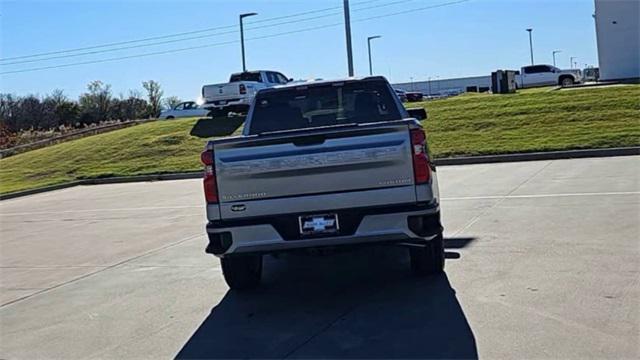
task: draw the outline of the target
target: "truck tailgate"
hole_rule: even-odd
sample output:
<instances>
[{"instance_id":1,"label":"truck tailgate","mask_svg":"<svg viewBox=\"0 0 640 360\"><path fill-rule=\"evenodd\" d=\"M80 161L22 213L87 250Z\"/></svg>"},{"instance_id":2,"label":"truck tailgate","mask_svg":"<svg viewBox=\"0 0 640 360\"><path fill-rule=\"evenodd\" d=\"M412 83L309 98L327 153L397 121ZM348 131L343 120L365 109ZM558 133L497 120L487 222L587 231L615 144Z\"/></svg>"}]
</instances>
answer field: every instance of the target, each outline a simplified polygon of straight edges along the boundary
<instances>
[{"instance_id":1,"label":"truck tailgate","mask_svg":"<svg viewBox=\"0 0 640 360\"><path fill-rule=\"evenodd\" d=\"M202 94L205 99L218 99L235 98L240 96L239 91L237 83L223 83L219 84L206 85L203 87Z\"/></svg>"},{"instance_id":2,"label":"truck tailgate","mask_svg":"<svg viewBox=\"0 0 640 360\"><path fill-rule=\"evenodd\" d=\"M258 84L255 82L248 82L245 81L241 82L236 82L207 85L203 86L202 93L204 100L214 101L235 100L248 94L255 94ZM239 88L242 83L245 87L245 91L242 95Z\"/></svg>"},{"instance_id":3,"label":"truck tailgate","mask_svg":"<svg viewBox=\"0 0 640 360\"><path fill-rule=\"evenodd\" d=\"M305 211L304 200L308 203L307 211L318 208L318 204L310 204L313 200L327 199L327 195L333 194L344 199L344 207L369 206L374 203L388 204L414 202L416 198L412 163L411 142L407 123L392 124L311 131L296 134L286 133L261 137L232 139L214 142L215 167L222 217L255 216L249 208L241 214L233 214L228 211L234 204L248 204L258 202L273 203L272 214L296 211ZM363 195L363 190L381 190L385 189L394 190L380 193L389 194L383 199L369 199ZM352 195L358 199L357 203L348 200ZM292 207L287 207L287 201L292 202Z\"/></svg>"}]
</instances>

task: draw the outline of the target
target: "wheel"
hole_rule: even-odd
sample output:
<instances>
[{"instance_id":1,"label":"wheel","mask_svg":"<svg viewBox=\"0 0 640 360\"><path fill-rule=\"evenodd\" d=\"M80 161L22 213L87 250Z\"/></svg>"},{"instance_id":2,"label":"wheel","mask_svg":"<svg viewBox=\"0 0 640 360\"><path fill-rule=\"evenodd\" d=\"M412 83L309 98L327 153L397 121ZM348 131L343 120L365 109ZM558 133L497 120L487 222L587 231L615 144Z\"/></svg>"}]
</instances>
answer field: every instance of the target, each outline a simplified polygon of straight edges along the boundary
<instances>
[{"instance_id":1,"label":"wheel","mask_svg":"<svg viewBox=\"0 0 640 360\"><path fill-rule=\"evenodd\" d=\"M167 116L166 118L167 120L174 119L174 116Z\"/></svg>"},{"instance_id":2,"label":"wheel","mask_svg":"<svg viewBox=\"0 0 640 360\"><path fill-rule=\"evenodd\" d=\"M560 85L564 87L573 85L574 83L574 79L570 77L565 77L561 79L560 84Z\"/></svg>"},{"instance_id":3,"label":"wheel","mask_svg":"<svg viewBox=\"0 0 640 360\"><path fill-rule=\"evenodd\" d=\"M415 275L422 276L442 273L444 270L445 260L444 241L442 233L440 233L435 238L428 242L425 247L415 248L413 247L409 249L410 253L411 266L412 270Z\"/></svg>"},{"instance_id":4,"label":"wheel","mask_svg":"<svg viewBox=\"0 0 640 360\"><path fill-rule=\"evenodd\" d=\"M247 290L257 287L260 283L262 271L262 255L237 255L226 257L221 259L222 272L226 282L231 289L236 290Z\"/></svg>"}]
</instances>

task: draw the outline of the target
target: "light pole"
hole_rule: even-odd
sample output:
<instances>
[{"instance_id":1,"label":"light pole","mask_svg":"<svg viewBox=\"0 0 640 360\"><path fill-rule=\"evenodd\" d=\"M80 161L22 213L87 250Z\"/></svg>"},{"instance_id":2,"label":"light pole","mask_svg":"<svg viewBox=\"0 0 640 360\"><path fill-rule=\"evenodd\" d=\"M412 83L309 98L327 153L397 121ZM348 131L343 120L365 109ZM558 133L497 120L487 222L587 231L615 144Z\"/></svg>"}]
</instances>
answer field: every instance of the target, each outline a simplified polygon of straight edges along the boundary
<instances>
[{"instance_id":1,"label":"light pole","mask_svg":"<svg viewBox=\"0 0 640 360\"><path fill-rule=\"evenodd\" d=\"M243 19L246 17L257 15L257 13L246 13L244 14L240 14L239 17L240 26L241 44L242 62L242 66L243 72L246 72L245 53L244 42L243 23Z\"/></svg>"},{"instance_id":2,"label":"light pole","mask_svg":"<svg viewBox=\"0 0 640 360\"><path fill-rule=\"evenodd\" d=\"M532 33L533 29L531 28L526 29L526 30L529 34L530 49L531 65L534 65L533 49L532 42Z\"/></svg>"},{"instance_id":3,"label":"light pole","mask_svg":"<svg viewBox=\"0 0 640 360\"><path fill-rule=\"evenodd\" d=\"M574 67L574 59L577 59L577 57L570 57L570 68L573 69Z\"/></svg>"},{"instance_id":4,"label":"light pole","mask_svg":"<svg viewBox=\"0 0 640 360\"><path fill-rule=\"evenodd\" d=\"M371 76L372 74L372 68L371 49L371 40L379 38L381 38L381 36L377 35L375 36L371 36L367 38L368 46L368 52L369 68L369 72Z\"/></svg>"},{"instance_id":5,"label":"light pole","mask_svg":"<svg viewBox=\"0 0 640 360\"><path fill-rule=\"evenodd\" d=\"M353 77L354 75L352 52L351 32L350 23L349 0L344 0L343 5L344 9L345 27L346 41L347 49L348 71L349 77Z\"/></svg>"},{"instance_id":6,"label":"light pole","mask_svg":"<svg viewBox=\"0 0 640 360\"><path fill-rule=\"evenodd\" d=\"M556 54L562 52L561 50L556 50L552 52L553 58L553 64L555 68L556 65Z\"/></svg>"}]
</instances>

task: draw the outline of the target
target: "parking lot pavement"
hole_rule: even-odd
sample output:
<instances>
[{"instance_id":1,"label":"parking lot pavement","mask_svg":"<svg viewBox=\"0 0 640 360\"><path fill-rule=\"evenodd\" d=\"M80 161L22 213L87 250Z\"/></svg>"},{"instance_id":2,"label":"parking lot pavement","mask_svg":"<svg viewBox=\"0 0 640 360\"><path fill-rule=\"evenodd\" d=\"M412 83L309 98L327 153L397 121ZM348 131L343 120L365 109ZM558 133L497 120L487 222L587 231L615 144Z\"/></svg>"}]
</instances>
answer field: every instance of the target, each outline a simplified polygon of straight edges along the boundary
<instances>
[{"instance_id":1,"label":"parking lot pavement","mask_svg":"<svg viewBox=\"0 0 640 360\"><path fill-rule=\"evenodd\" d=\"M266 259L264 287L248 295L230 292L223 281L218 260L203 253L205 243L201 183L194 180L78 187L0 202L0 248L0 358L232 358L236 357L377 358L636 358L640 357L640 156L442 167L439 171L447 252L447 275L422 279L411 278L405 249L386 247L365 248L332 256L287 256Z\"/></svg>"}]
</instances>

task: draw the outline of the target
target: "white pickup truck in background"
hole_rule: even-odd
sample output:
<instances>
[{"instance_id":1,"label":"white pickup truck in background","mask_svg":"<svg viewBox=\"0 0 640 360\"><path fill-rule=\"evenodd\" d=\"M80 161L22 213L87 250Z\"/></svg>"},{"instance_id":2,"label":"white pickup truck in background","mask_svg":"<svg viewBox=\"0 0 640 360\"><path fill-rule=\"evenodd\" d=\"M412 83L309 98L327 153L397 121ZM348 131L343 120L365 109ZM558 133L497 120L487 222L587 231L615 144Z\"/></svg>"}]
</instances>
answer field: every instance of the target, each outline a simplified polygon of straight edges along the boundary
<instances>
[{"instance_id":1,"label":"white pickup truck in background","mask_svg":"<svg viewBox=\"0 0 640 360\"><path fill-rule=\"evenodd\" d=\"M520 73L516 78L518 88L558 85L563 86L570 86L577 83L581 83L583 80L582 72L578 69L562 70L551 65L533 65L529 66L521 67Z\"/></svg>"},{"instance_id":2,"label":"white pickup truck in background","mask_svg":"<svg viewBox=\"0 0 640 360\"><path fill-rule=\"evenodd\" d=\"M292 81L279 72L266 70L254 71L232 74L228 83L224 83L204 85L202 89L202 95L204 102L202 107L210 110L212 116L226 116L229 112L238 113L245 113L247 112L254 97L258 90L288 83Z\"/></svg>"}]
</instances>

